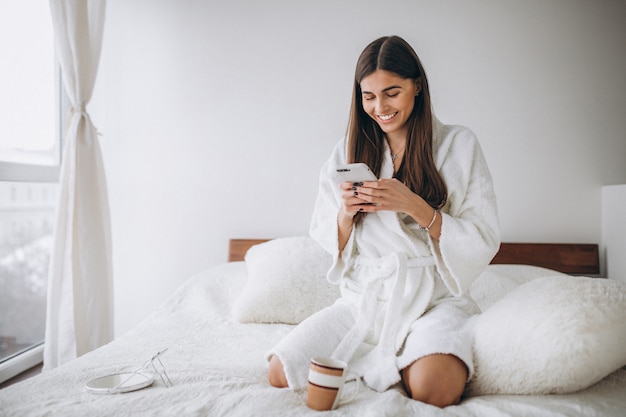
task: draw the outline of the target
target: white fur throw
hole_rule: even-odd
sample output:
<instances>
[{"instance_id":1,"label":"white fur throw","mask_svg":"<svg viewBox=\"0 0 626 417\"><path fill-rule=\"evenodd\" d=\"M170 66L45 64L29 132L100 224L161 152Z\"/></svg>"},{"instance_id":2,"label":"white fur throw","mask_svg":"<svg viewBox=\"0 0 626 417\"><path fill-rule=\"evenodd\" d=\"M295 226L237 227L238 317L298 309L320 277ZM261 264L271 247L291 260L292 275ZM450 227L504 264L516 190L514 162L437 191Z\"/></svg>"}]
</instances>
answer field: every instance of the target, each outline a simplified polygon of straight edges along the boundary
<instances>
[{"instance_id":1,"label":"white fur throw","mask_svg":"<svg viewBox=\"0 0 626 417\"><path fill-rule=\"evenodd\" d=\"M330 284L325 278L332 261L331 256L327 253L309 236L276 239L251 247L245 256L245 260L248 271L248 279L241 293L233 304L233 316L241 322L253 322L297 324L312 314L330 305L340 297L340 291L338 286Z\"/></svg>"},{"instance_id":2,"label":"white fur throw","mask_svg":"<svg viewBox=\"0 0 626 417\"><path fill-rule=\"evenodd\" d=\"M492 394L539 394L575 392L591 385L626 364L626 282L614 280L564 276L552 276L533 280L510 292L480 315L475 317L475 375L468 387L469 395Z\"/></svg>"}]
</instances>

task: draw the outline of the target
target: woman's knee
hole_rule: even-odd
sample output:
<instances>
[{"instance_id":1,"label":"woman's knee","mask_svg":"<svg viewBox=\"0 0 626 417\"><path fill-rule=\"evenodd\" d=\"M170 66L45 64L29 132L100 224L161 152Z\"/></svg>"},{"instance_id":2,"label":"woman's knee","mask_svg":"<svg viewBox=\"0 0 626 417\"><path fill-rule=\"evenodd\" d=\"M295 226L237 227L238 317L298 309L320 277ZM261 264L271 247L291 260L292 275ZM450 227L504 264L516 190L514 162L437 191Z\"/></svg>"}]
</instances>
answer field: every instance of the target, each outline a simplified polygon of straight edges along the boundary
<instances>
[{"instance_id":1,"label":"woman's knee","mask_svg":"<svg viewBox=\"0 0 626 417\"><path fill-rule=\"evenodd\" d=\"M411 399L418 401L441 408L442 408L452 405L459 404L463 390L451 389L450 387L437 384L436 385L418 384L418 385L411 387Z\"/></svg>"},{"instance_id":2,"label":"woman's knee","mask_svg":"<svg viewBox=\"0 0 626 417\"><path fill-rule=\"evenodd\" d=\"M275 354L270 360L268 370L268 379L271 386L278 388L284 388L288 387L287 380L284 371L283 365L279 358Z\"/></svg>"},{"instance_id":3,"label":"woman's knee","mask_svg":"<svg viewBox=\"0 0 626 417\"><path fill-rule=\"evenodd\" d=\"M464 390L467 377L467 367L460 359L453 355L437 354L439 355L431 355L420 359L402 371L403 381L409 395L412 399L442 408L451 405L457 404L460 400Z\"/></svg>"}]
</instances>

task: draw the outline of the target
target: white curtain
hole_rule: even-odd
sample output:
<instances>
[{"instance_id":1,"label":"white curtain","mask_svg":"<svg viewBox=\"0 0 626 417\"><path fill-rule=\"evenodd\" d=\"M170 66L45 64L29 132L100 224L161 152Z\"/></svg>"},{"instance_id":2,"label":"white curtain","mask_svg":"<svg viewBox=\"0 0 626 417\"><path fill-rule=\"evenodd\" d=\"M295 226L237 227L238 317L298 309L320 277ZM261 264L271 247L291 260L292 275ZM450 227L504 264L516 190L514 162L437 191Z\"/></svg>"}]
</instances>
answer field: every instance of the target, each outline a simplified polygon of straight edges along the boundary
<instances>
[{"instance_id":1,"label":"white curtain","mask_svg":"<svg viewBox=\"0 0 626 417\"><path fill-rule=\"evenodd\" d=\"M109 342L113 337L113 302L110 219L105 176L97 132L86 109L92 95L100 57L106 5L106 0L50 0L56 50L60 62L64 84L71 106L65 133L60 179L60 191L55 240L48 279L48 297L44 357L44 369L51 369Z\"/></svg>"}]
</instances>

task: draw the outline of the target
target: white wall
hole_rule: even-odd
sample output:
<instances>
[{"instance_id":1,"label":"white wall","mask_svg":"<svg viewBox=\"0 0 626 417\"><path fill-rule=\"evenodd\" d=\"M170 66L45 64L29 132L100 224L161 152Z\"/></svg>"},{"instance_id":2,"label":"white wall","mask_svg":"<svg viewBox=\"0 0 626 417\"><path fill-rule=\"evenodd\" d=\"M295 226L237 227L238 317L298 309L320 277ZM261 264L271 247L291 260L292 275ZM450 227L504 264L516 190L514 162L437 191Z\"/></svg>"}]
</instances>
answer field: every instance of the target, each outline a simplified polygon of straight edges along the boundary
<instances>
[{"instance_id":1,"label":"white wall","mask_svg":"<svg viewBox=\"0 0 626 417\"><path fill-rule=\"evenodd\" d=\"M90 111L101 132L107 173L113 224L117 335L129 329L156 307L189 275L225 260L228 237L273 237L306 234L316 191L318 170L337 140L345 133L355 59L368 42L382 35L397 34L408 40L421 56L430 80L435 110L442 122L469 125L479 136L495 180L504 240L513 241L601 242L601 185L626 183L625 53L626 35L622 19L626 9L623 1L550 0L510 1L493 0L403 1L287 1L109 0L101 69Z\"/></svg>"}]
</instances>

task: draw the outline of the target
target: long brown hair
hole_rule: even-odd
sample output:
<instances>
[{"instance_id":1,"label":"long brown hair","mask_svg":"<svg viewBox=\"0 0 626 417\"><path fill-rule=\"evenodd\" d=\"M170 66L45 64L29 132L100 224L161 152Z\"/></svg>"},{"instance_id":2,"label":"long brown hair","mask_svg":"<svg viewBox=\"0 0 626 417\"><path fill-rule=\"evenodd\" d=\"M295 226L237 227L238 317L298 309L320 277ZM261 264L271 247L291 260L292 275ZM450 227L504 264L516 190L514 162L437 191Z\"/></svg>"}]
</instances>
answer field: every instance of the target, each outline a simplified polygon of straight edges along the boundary
<instances>
[{"instance_id":1,"label":"long brown hair","mask_svg":"<svg viewBox=\"0 0 626 417\"><path fill-rule=\"evenodd\" d=\"M383 159L385 135L378 125L363 109L361 83L363 79L377 70L384 70L395 73L401 77L415 80L421 86L420 93L415 98L414 108L408 120L408 133L404 156L396 177L434 208L440 209L447 201L447 187L434 162L432 144L433 125L430 95L426 74L416 53L406 41L396 36L379 38L368 45L361 54L357 62L355 73L353 94L347 136L347 148L348 162L364 162L379 176Z\"/></svg>"}]
</instances>

